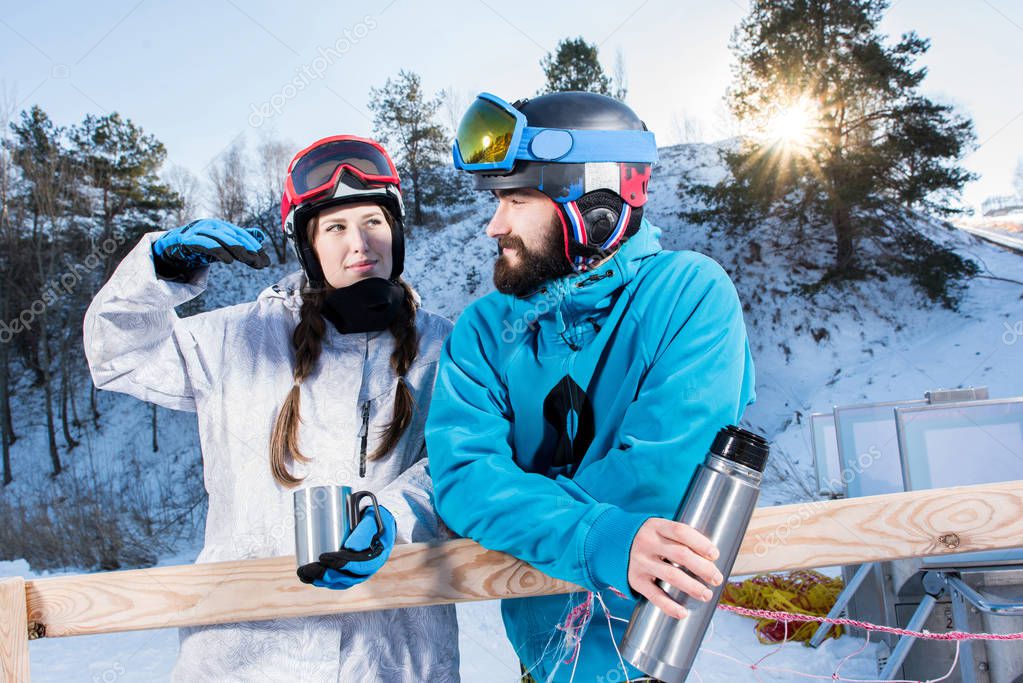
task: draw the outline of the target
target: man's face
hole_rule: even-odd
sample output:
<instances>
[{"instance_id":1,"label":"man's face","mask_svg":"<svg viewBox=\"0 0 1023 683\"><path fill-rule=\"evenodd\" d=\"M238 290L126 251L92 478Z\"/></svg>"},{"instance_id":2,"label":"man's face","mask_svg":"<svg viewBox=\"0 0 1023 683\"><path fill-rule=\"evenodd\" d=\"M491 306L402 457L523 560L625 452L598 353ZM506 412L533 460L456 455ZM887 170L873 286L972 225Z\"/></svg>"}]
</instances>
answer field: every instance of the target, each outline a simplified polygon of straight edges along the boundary
<instances>
[{"instance_id":1,"label":"man's face","mask_svg":"<svg viewBox=\"0 0 1023 683\"><path fill-rule=\"evenodd\" d=\"M499 205L487 228L487 235L497 240L499 255L494 267L494 285L502 293L523 296L535 290L546 281L571 273L571 265L565 255L563 228L554 203L545 194L533 189L495 190Z\"/></svg>"}]
</instances>

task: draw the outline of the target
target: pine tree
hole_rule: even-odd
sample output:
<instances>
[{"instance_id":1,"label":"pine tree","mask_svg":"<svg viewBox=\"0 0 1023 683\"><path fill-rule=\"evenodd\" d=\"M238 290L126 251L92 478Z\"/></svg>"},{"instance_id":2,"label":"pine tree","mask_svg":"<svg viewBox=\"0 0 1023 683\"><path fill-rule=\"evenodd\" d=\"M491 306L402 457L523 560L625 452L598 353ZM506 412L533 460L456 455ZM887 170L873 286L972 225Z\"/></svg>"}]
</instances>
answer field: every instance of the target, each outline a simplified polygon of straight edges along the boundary
<instances>
[{"instance_id":1,"label":"pine tree","mask_svg":"<svg viewBox=\"0 0 1023 683\"><path fill-rule=\"evenodd\" d=\"M15 234L14 253L9 254L9 265L17 277L8 283L28 314L22 313L23 327L14 331L25 365L34 372L37 385L42 388L47 447L53 477L64 471L57 445L56 424L58 408L54 388L55 355L60 331L70 328L60 306L61 300L43 293L58 274L61 266L57 255L77 242L74 227L83 190L76 181L81 174L65 147L66 130L55 124L41 108L35 106L20 115L20 122L11 124L12 138L9 142L12 160L18 170L20 186L12 201L22 206L27 225Z\"/></svg>"},{"instance_id":2,"label":"pine tree","mask_svg":"<svg viewBox=\"0 0 1023 683\"><path fill-rule=\"evenodd\" d=\"M546 84L539 94L566 91L584 91L612 96L611 80L604 71L598 59L598 47L587 42L581 37L573 39L566 38L560 41L555 52L546 54L541 63L546 79ZM623 97L625 93L625 86L623 82L618 89Z\"/></svg>"},{"instance_id":3,"label":"pine tree","mask_svg":"<svg viewBox=\"0 0 1023 683\"><path fill-rule=\"evenodd\" d=\"M70 130L71 153L82 170L89 185L99 191L92 213L98 219L105 239L119 232L130 240L146 232L160 229L165 215L180 205L180 199L158 175L166 157L165 147L159 140L116 112L103 116L87 115L82 122Z\"/></svg>"},{"instance_id":4,"label":"pine tree","mask_svg":"<svg viewBox=\"0 0 1023 683\"><path fill-rule=\"evenodd\" d=\"M429 169L439 164L450 151L450 142L444 128L437 121L437 115L444 98L439 94L429 99L423 92L420 75L402 69L394 80L389 77L382 88L371 88L369 106L374 113L374 132L383 143L396 146L388 151L396 152L396 161L402 176L407 176L411 180L414 211L414 222L420 226L423 222L423 182Z\"/></svg>"},{"instance_id":5,"label":"pine tree","mask_svg":"<svg viewBox=\"0 0 1023 683\"><path fill-rule=\"evenodd\" d=\"M158 177L166 154L162 143L116 113L103 116L87 115L80 124L67 128L56 125L38 106L22 113L3 142L5 163L3 233L4 291L0 306L7 316L17 316L21 322L8 341L20 352L24 366L32 370L43 393L49 458L54 476L62 471L57 442L57 419L69 453L79 444L71 428L81 427L74 398L85 370L77 353L84 311L96 290L118 261L118 255L132 246L130 238L161 227L170 211L179 206L179 198ZM5 413L3 428L7 445L14 435ZM98 419L92 382L93 416Z\"/></svg>"},{"instance_id":6,"label":"pine tree","mask_svg":"<svg viewBox=\"0 0 1023 683\"><path fill-rule=\"evenodd\" d=\"M795 241L803 241L805 229L828 230L835 245L834 269L826 277L857 277L877 267L910 274L928 293L950 305L949 283L973 272L972 264L943 249L911 227L913 210L944 216L961 211L953 202L973 175L958 165L975 140L971 120L956 114L951 106L935 103L918 92L927 70L914 64L930 43L911 31L891 46L877 28L888 5L884 0L781 0L756 2L733 36L732 48L738 59L728 97L729 107L748 135L724 157L731 174L716 186L683 186L704 202L704 208L685 213L696 221L724 220L733 230L760 226L768 216L797 233ZM888 252L871 264L858 247L868 238L887 245Z\"/></svg>"}]
</instances>

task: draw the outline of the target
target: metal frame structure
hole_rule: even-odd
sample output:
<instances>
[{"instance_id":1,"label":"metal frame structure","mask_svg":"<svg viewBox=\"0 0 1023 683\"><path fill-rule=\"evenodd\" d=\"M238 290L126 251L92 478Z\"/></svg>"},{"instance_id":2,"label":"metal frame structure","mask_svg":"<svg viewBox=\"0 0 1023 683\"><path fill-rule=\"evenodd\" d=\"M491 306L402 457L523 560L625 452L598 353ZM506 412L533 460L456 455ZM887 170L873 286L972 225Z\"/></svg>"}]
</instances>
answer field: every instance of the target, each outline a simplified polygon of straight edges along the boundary
<instances>
[{"instance_id":1,"label":"metal frame structure","mask_svg":"<svg viewBox=\"0 0 1023 683\"><path fill-rule=\"evenodd\" d=\"M901 610L916 605L905 627L910 630L920 630L941 620L935 608L946 604L946 628L965 631L984 626L991 617L1013 617L1016 631L1023 627L1023 595L996 596L973 584L984 586L990 581L1019 587L1023 580L1023 549L1016 551L969 553L948 557L936 557L861 565L852 573L829 616L837 616L852 606L854 598L863 602L863 586L872 580L875 590L870 591L879 601L888 623L900 623ZM975 410L996 405L1023 405L1023 397L988 399L986 389L928 392L925 401L867 404L872 407L892 405L901 473L905 490L924 490L932 487L921 482L909 452L909 418L922 412L954 409ZM994 657L995 645L965 641L960 645L961 679L963 683L1007 682L1023 668L1023 651L1009 643L998 643L1002 649ZM880 673L881 680L892 680L899 675L916 641L914 637L887 640L894 646ZM922 647L930 649L916 658L939 668L944 662L937 662L935 643L928 642ZM830 627L823 623L809 643L816 648L822 643ZM1016 476L1014 472L1000 472L989 479L1002 480ZM836 416L836 437L841 448L840 422ZM965 481L965 485L990 482ZM912 675L923 676L924 672L914 671Z\"/></svg>"}]
</instances>

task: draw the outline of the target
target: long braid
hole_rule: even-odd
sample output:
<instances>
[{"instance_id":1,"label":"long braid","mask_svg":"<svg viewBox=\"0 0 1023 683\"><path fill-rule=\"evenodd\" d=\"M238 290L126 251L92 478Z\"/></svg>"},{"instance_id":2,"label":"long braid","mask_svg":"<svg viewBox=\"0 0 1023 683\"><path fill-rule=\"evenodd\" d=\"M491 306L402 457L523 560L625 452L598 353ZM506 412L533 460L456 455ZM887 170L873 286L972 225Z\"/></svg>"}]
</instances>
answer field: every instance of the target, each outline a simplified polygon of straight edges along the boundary
<instances>
[{"instance_id":1,"label":"long braid","mask_svg":"<svg viewBox=\"0 0 1023 683\"><path fill-rule=\"evenodd\" d=\"M392 421L387 425L381 444L367 457L372 461L384 456L395 447L411 423L415 406L415 400L405 380L406 375L416 358L418 351L418 336L416 326L416 315L417 307L412 289L404 280L399 280L405 292L402 314L396 318L390 327L390 332L395 338L395 348L391 356L391 367L398 379L393 406Z\"/></svg>"},{"instance_id":2,"label":"long braid","mask_svg":"<svg viewBox=\"0 0 1023 683\"><path fill-rule=\"evenodd\" d=\"M303 295L300 317L292 336L296 357L294 372L294 383L283 403L274 424L270 444L270 467L276 482L290 488L296 486L302 480L292 475L287 466L288 457L299 462L308 462L309 458L302 453L299 447L298 430L300 420L300 385L313 371L321 354L323 340L326 334L326 324L320 313L325 296L325 290L312 290Z\"/></svg>"}]
</instances>

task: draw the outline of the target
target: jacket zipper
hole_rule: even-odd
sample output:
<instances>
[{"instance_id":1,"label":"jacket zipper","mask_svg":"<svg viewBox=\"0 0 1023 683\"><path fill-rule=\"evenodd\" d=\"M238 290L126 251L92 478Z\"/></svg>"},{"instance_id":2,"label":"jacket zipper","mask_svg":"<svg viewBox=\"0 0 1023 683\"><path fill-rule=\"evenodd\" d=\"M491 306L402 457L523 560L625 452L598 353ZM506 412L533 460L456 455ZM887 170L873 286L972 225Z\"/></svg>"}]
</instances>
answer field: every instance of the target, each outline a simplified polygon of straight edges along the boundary
<instances>
[{"instance_id":1,"label":"jacket zipper","mask_svg":"<svg viewBox=\"0 0 1023 683\"><path fill-rule=\"evenodd\" d=\"M589 285L614 276L614 269L605 270L607 271L592 274L583 280L575 284L576 288L582 288ZM581 350L581 347L573 341L563 332L560 337L570 348L574 352ZM586 320L594 326L595 331L599 333L601 327L591 318ZM566 332L570 331L566 328Z\"/></svg>"},{"instance_id":2,"label":"jacket zipper","mask_svg":"<svg viewBox=\"0 0 1023 683\"><path fill-rule=\"evenodd\" d=\"M360 478L364 478L366 474L367 446L368 438L369 406L369 401L363 403L362 412L362 424L359 435L361 441L360 450L360 463L359 474Z\"/></svg>"},{"instance_id":3,"label":"jacket zipper","mask_svg":"<svg viewBox=\"0 0 1023 683\"><path fill-rule=\"evenodd\" d=\"M574 441L575 433L569 433L570 459L569 465L566 470L570 479L574 474L573 467L578 464L572 462L575 456ZM576 430L578 427L579 416L574 401L575 396L573 391L570 388L569 393L570 408L577 424L571 426ZM567 376L572 379L572 371L574 368L574 363L578 350L573 346L573 352L570 357Z\"/></svg>"}]
</instances>

